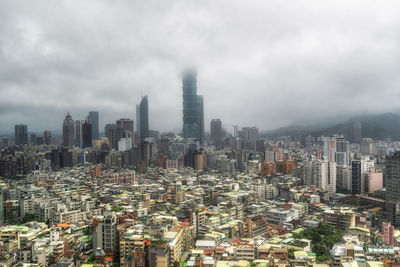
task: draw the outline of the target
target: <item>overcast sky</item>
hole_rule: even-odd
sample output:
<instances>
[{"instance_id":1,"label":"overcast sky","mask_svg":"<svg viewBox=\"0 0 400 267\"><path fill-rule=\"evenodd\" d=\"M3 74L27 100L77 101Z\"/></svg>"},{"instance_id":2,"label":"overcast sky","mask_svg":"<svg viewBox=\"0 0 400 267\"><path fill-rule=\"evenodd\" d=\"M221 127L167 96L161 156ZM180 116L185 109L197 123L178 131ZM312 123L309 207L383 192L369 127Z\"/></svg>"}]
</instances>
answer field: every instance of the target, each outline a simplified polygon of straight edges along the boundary
<instances>
[{"instance_id":1,"label":"overcast sky","mask_svg":"<svg viewBox=\"0 0 400 267\"><path fill-rule=\"evenodd\" d=\"M182 106L181 71L190 66L198 70L198 93L204 96L206 130L212 118L221 118L225 127L231 131L233 123L242 126L256 126L265 131L296 122L353 114L398 111L400 106L400 1L304 1L166 0L124 1L96 0L34 1L2 0L0 4L0 133L13 132L13 124L28 123L29 130L60 129L65 115L69 111L74 119L84 119L89 110L99 110L101 132L105 123L113 123L117 118L127 117L135 119L135 106L143 95L149 95L150 129L165 131L182 128Z\"/></svg>"}]
</instances>

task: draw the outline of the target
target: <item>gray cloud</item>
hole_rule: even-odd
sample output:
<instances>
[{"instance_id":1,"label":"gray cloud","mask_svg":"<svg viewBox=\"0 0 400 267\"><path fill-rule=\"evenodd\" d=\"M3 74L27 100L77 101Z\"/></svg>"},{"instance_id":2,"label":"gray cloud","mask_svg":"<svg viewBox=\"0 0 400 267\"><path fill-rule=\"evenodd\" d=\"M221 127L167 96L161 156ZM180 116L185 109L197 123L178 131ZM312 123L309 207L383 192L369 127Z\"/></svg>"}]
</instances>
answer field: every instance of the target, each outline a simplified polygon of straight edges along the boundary
<instances>
[{"instance_id":1,"label":"gray cloud","mask_svg":"<svg viewBox=\"0 0 400 267\"><path fill-rule=\"evenodd\" d=\"M116 1L96 0L34 1L5 0L0 6L0 132L11 132L15 123L27 123L32 131L59 128L67 111L71 112L74 119L83 119L89 110L100 110L101 126L122 117L135 118L135 106L143 95L149 95L150 128L166 131L181 127L182 113L180 72L187 67L196 67L198 71L198 93L204 95L206 124L213 118L221 118L229 130L234 123L243 126L257 126L262 129L271 129L299 121L367 112L382 112L398 110L400 77L399 46L400 19L397 14L400 4L396 1L379 2L362 0L356 1L258 1L214 0Z\"/></svg>"}]
</instances>

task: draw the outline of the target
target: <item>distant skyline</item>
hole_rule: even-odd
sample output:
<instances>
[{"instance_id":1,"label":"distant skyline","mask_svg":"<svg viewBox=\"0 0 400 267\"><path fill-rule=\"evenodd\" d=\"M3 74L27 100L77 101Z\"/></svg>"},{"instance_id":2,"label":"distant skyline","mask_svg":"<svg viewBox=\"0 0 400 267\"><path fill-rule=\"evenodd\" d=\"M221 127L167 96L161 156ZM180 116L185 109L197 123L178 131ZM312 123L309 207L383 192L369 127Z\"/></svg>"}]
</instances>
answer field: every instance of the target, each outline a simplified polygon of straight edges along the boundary
<instances>
[{"instance_id":1,"label":"distant skyline","mask_svg":"<svg viewBox=\"0 0 400 267\"><path fill-rule=\"evenodd\" d=\"M298 1L284 2L259 0L251 3L233 0L214 1L210 0L122 1L91 0L35 1L4 0L0 5L0 130L0 134L13 134L15 124L28 124L28 132L62 129L63 121L68 111L74 120L84 120L89 111L99 111L100 123L99 128L102 133L105 123L113 123L120 118L136 119L136 105L144 94L149 96L149 124L151 130L169 131L182 129L182 71L188 68L196 68L198 90L204 97L204 123L208 132L211 119L219 118L230 133L233 125L258 127L261 131L274 129L294 123L305 123L325 118L348 117L365 113L400 112L399 70L400 22L398 1Z\"/></svg>"}]
</instances>

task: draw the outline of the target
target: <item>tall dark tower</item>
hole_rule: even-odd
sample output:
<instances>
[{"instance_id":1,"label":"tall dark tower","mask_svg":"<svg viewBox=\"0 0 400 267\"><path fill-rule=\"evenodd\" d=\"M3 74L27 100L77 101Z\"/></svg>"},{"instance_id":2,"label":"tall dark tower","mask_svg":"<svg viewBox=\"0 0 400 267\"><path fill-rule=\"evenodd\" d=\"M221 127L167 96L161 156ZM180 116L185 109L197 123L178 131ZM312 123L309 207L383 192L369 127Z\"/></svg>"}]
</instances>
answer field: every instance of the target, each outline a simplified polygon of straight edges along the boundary
<instances>
[{"instance_id":1,"label":"tall dark tower","mask_svg":"<svg viewBox=\"0 0 400 267\"><path fill-rule=\"evenodd\" d=\"M17 145L21 145L28 144L28 134L27 125L21 124L17 125L15 125L15 144Z\"/></svg>"},{"instance_id":2,"label":"tall dark tower","mask_svg":"<svg viewBox=\"0 0 400 267\"><path fill-rule=\"evenodd\" d=\"M85 121L82 125L82 148L92 147L92 139L93 141L92 132L92 125L87 121Z\"/></svg>"},{"instance_id":3,"label":"tall dark tower","mask_svg":"<svg viewBox=\"0 0 400 267\"><path fill-rule=\"evenodd\" d=\"M75 141L75 125L74 121L69 113L67 113L63 123L63 146L67 148L73 148Z\"/></svg>"},{"instance_id":4,"label":"tall dark tower","mask_svg":"<svg viewBox=\"0 0 400 267\"><path fill-rule=\"evenodd\" d=\"M147 137L149 137L149 124L148 105L148 97L147 95L143 97L140 103L137 108L137 113L138 111L137 118L137 123L138 135L141 141L142 141Z\"/></svg>"},{"instance_id":5,"label":"tall dark tower","mask_svg":"<svg viewBox=\"0 0 400 267\"><path fill-rule=\"evenodd\" d=\"M183 85L182 90L183 88L183 138L195 138L202 143L204 135L204 118L203 97L197 94L197 88L196 71L185 71L183 74L183 80L182 78Z\"/></svg>"},{"instance_id":6,"label":"tall dark tower","mask_svg":"<svg viewBox=\"0 0 400 267\"><path fill-rule=\"evenodd\" d=\"M387 217L391 223L396 226L400 226L400 152L398 151L392 155L386 157L386 203Z\"/></svg>"},{"instance_id":7,"label":"tall dark tower","mask_svg":"<svg viewBox=\"0 0 400 267\"><path fill-rule=\"evenodd\" d=\"M92 125L92 139L94 140L99 139L99 112L97 111L90 111L88 116L87 118L88 122Z\"/></svg>"}]
</instances>

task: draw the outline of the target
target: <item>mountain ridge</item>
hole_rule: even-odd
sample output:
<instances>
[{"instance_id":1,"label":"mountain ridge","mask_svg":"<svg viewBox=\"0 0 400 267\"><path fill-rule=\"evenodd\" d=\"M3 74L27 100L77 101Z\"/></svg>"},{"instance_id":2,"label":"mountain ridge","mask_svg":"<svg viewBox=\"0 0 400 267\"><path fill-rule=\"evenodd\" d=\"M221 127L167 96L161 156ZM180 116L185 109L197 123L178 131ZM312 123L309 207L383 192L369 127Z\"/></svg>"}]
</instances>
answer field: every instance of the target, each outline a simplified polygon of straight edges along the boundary
<instances>
[{"instance_id":1,"label":"mountain ridge","mask_svg":"<svg viewBox=\"0 0 400 267\"><path fill-rule=\"evenodd\" d=\"M332 134L340 133L344 134L347 139L354 142L354 124L358 122L361 124L362 137L367 137L375 139L383 139L389 137L395 140L400 140L400 116L394 113L388 112L389 113L375 114L369 114L354 116L340 123L334 122L330 123L329 121L322 122L311 125L293 125L279 128L275 130L269 131L262 134L265 137L294 136L302 136L304 137L310 135L316 137L324 135L325 136L334 135Z\"/></svg>"}]
</instances>

